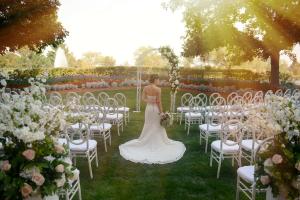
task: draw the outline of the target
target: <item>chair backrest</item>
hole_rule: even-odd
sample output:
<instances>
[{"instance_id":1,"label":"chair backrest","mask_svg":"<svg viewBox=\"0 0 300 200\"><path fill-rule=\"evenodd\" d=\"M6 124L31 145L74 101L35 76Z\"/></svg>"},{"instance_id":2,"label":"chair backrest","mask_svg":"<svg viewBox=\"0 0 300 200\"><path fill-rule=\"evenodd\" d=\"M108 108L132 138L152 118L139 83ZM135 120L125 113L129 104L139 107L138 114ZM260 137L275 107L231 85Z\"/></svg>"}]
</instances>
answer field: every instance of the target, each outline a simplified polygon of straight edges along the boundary
<instances>
[{"instance_id":1,"label":"chair backrest","mask_svg":"<svg viewBox=\"0 0 300 200\"><path fill-rule=\"evenodd\" d=\"M53 106L57 107L58 106L62 106L63 105L62 98L60 98L60 97L55 95L51 95L49 99L49 104L51 104Z\"/></svg>"},{"instance_id":2,"label":"chair backrest","mask_svg":"<svg viewBox=\"0 0 300 200\"><path fill-rule=\"evenodd\" d=\"M94 94L90 92L85 92L82 97L82 103L83 105L87 105L88 99L92 97L95 98Z\"/></svg>"},{"instance_id":3,"label":"chair backrest","mask_svg":"<svg viewBox=\"0 0 300 200\"><path fill-rule=\"evenodd\" d=\"M50 94L50 98L52 96L57 96L62 99L62 95L58 92L51 92Z\"/></svg>"},{"instance_id":4,"label":"chair backrest","mask_svg":"<svg viewBox=\"0 0 300 200\"><path fill-rule=\"evenodd\" d=\"M283 95L283 90L282 89L278 89L275 93L276 96L278 96L282 97Z\"/></svg>"},{"instance_id":5,"label":"chair backrest","mask_svg":"<svg viewBox=\"0 0 300 200\"><path fill-rule=\"evenodd\" d=\"M255 152L254 153L254 162L258 162L259 158L259 154L262 152L263 152L269 148L269 147L273 145L274 141L274 137L272 136L273 137L269 137L264 140L263 141L259 143L258 147L257 147Z\"/></svg>"},{"instance_id":6,"label":"chair backrest","mask_svg":"<svg viewBox=\"0 0 300 200\"><path fill-rule=\"evenodd\" d=\"M181 100L181 105L182 107L186 107L190 105L189 104L191 100L193 97L194 96L190 93L186 93L182 95Z\"/></svg>"},{"instance_id":7,"label":"chair backrest","mask_svg":"<svg viewBox=\"0 0 300 200\"><path fill-rule=\"evenodd\" d=\"M214 100L215 99L219 97L220 97L222 96L218 93L212 93L209 97L209 104L211 105Z\"/></svg>"},{"instance_id":8,"label":"chair backrest","mask_svg":"<svg viewBox=\"0 0 300 200\"><path fill-rule=\"evenodd\" d=\"M294 89L292 93L292 97L293 96L297 93L300 93L300 90L298 89Z\"/></svg>"},{"instance_id":9,"label":"chair backrest","mask_svg":"<svg viewBox=\"0 0 300 200\"><path fill-rule=\"evenodd\" d=\"M232 100L233 99L237 96L239 96L237 92L233 92L228 95L226 101L227 99L227 104L230 104Z\"/></svg>"},{"instance_id":10,"label":"chair backrest","mask_svg":"<svg viewBox=\"0 0 300 200\"><path fill-rule=\"evenodd\" d=\"M251 104L252 100L252 92L248 91L249 92L245 92L242 97L243 97L243 101L245 105L250 104Z\"/></svg>"},{"instance_id":11,"label":"chair backrest","mask_svg":"<svg viewBox=\"0 0 300 200\"><path fill-rule=\"evenodd\" d=\"M85 144L85 150L87 151L89 148L89 142L87 142L90 138L90 131L88 125L84 123L80 123L79 126L79 127L74 128L71 126L67 127L65 136L67 140L67 145L70 146L70 144L76 145L80 145Z\"/></svg>"},{"instance_id":12,"label":"chair backrest","mask_svg":"<svg viewBox=\"0 0 300 200\"><path fill-rule=\"evenodd\" d=\"M245 116L244 111L246 109L243 97L239 96L237 96L231 100L227 106L226 113L227 118L230 120L236 119L237 120L242 121Z\"/></svg>"},{"instance_id":13,"label":"chair backrest","mask_svg":"<svg viewBox=\"0 0 300 200\"><path fill-rule=\"evenodd\" d=\"M203 111L203 109L206 105L203 100L203 99L198 96L196 96L192 98L189 103L189 108L190 112L198 112L196 113Z\"/></svg>"},{"instance_id":14,"label":"chair backrest","mask_svg":"<svg viewBox=\"0 0 300 200\"><path fill-rule=\"evenodd\" d=\"M92 97L91 97L87 99L86 104L87 102L86 109L87 111L92 113L94 112L98 112L98 114L101 110L99 102L96 98Z\"/></svg>"},{"instance_id":15,"label":"chair backrest","mask_svg":"<svg viewBox=\"0 0 300 200\"><path fill-rule=\"evenodd\" d=\"M265 94L264 99L266 96L270 96L274 94L272 90L268 90Z\"/></svg>"},{"instance_id":16,"label":"chair backrest","mask_svg":"<svg viewBox=\"0 0 300 200\"><path fill-rule=\"evenodd\" d=\"M229 120L225 122L224 121L222 128L222 130L220 136L222 142L221 143L221 150L223 145L223 144L230 145L228 146L238 145L240 144L243 138L244 133L246 130L242 123L238 120Z\"/></svg>"},{"instance_id":17,"label":"chair backrest","mask_svg":"<svg viewBox=\"0 0 300 200\"><path fill-rule=\"evenodd\" d=\"M292 96L292 90L290 89L286 89L283 95L283 96L288 98Z\"/></svg>"},{"instance_id":18,"label":"chair backrest","mask_svg":"<svg viewBox=\"0 0 300 200\"><path fill-rule=\"evenodd\" d=\"M66 95L66 101L68 102L69 101L73 101L75 99L80 99L80 96L75 92L68 92Z\"/></svg>"},{"instance_id":19,"label":"chair backrest","mask_svg":"<svg viewBox=\"0 0 300 200\"><path fill-rule=\"evenodd\" d=\"M110 114L116 114L118 116L119 114L118 103L116 99L112 98L108 98L105 103L104 109L105 111L103 112Z\"/></svg>"},{"instance_id":20,"label":"chair backrest","mask_svg":"<svg viewBox=\"0 0 300 200\"><path fill-rule=\"evenodd\" d=\"M207 95L203 93L199 93L198 95L197 93L197 97L200 97L202 100L205 106L206 105L207 105L208 100Z\"/></svg>"},{"instance_id":21,"label":"chair backrest","mask_svg":"<svg viewBox=\"0 0 300 200\"><path fill-rule=\"evenodd\" d=\"M118 102L118 106L121 107L126 107L127 105L127 100L126 96L122 93L117 93L114 95L114 99Z\"/></svg>"},{"instance_id":22,"label":"chair backrest","mask_svg":"<svg viewBox=\"0 0 300 200\"><path fill-rule=\"evenodd\" d=\"M105 92L100 92L98 95L98 100L101 105L105 105L108 98L110 98L108 94Z\"/></svg>"}]
</instances>

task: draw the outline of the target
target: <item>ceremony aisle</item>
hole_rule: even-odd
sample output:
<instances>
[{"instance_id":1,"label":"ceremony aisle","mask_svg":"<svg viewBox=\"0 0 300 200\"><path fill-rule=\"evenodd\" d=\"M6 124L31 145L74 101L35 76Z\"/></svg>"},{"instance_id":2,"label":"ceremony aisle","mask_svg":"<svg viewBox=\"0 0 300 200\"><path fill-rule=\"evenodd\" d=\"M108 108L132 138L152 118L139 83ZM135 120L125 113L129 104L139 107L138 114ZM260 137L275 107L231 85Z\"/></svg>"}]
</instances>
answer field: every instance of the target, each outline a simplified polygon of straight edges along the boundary
<instances>
[{"instance_id":1,"label":"ceremony aisle","mask_svg":"<svg viewBox=\"0 0 300 200\"><path fill-rule=\"evenodd\" d=\"M99 168L93 168L94 172L94 178L90 180L88 170L85 160L79 160L78 164L81 174L80 173L83 200L120 200L124 199L139 200L188 200L193 199L197 200L202 199L235 199L236 179L236 167L231 167L230 161L226 160L222 168L222 178L216 180L216 173L217 165L213 165L213 167L209 167L209 153L205 154L203 146L199 146L199 129L195 126L191 131L190 135L187 136L183 126L175 125L167 129L169 138L181 141L186 145L187 150L183 158L176 162L171 164L161 165L145 165L132 163L122 158L119 154L118 145L127 141L138 137L143 126L144 114L144 104L141 113L130 113L130 122L125 128L121 136L117 136L116 130L113 130L112 137L112 146L108 148L108 152L106 153L101 142L98 150L100 163ZM135 90L123 90L122 92L127 96L128 101L128 105L133 111L135 104ZM169 95L170 93L168 89L163 89L163 103L165 111L169 109ZM107 92L113 94L118 91ZM181 92L176 96L181 97Z\"/></svg>"}]
</instances>

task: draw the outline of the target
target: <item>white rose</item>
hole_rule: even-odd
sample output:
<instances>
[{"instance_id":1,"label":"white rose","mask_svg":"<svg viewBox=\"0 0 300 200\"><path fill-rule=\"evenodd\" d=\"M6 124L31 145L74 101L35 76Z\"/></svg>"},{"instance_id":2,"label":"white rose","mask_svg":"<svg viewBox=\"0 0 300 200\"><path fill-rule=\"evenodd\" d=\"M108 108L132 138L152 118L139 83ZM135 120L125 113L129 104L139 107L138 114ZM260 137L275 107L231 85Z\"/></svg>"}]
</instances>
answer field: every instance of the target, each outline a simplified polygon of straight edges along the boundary
<instances>
[{"instance_id":1,"label":"white rose","mask_svg":"<svg viewBox=\"0 0 300 200\"><path fill-rule=\"evenodd\" d=\"M2 86L6 87L7 85L7 83L5 79L1 79L1 81L0 82Z\"/></svg>"},{"instance_id":2,"label":"white rose","mask_svg":"<svg viewBox=\"0 0 300 200\"><path fill-rule=\"evenodd\" d=\"M55 180L57 187L63 187L66 181L64 174L61 179L57 179Z\"/></svg>"}]
</instances>

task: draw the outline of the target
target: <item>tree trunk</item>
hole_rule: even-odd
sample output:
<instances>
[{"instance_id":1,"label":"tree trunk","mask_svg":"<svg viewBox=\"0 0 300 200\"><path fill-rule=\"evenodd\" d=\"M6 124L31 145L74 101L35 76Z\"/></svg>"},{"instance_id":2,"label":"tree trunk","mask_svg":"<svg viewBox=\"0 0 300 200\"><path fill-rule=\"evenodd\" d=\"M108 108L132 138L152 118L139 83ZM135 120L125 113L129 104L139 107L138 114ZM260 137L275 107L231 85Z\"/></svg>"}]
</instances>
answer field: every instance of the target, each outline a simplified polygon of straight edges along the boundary
<instances>
[{"instance_id":1,"label":"tree trunk","mask_svg":"<svg viewBox=\"0 0 300 200\"><path fill-rule=\"evenodd\" d=\"M278 89L279 85L279 60L280 58L279 51L277 52L272 55L271 56L271 71L270 84L272 89Z\"/></svg>"}]
</instances>

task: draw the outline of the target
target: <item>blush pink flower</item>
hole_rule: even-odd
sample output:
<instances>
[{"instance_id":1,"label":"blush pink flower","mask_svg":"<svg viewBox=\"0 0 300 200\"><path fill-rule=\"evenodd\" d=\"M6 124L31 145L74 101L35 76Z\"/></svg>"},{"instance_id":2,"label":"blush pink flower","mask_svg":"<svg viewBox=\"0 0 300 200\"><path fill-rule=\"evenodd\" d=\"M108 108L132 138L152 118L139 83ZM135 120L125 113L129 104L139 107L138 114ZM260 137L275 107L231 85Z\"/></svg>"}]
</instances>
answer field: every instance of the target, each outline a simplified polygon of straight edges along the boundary
<instances>
[{"instance_id":1,"label":"blush pink flower","mask_svg":"<svg viewBox=\"0 0 300 200\"><path fill-rule=\"evenodd\" d=\"M9 171L11 169L11 165L8 160L4 160L6 161L2 161L1 168L1 170L5 172L5 171Z\"/></svg>"},{"instance_id":2,"label":"blush pink flower","mask_svg":"<svg viewBox=\"0 0 300 200\"><path fill-rule=\"evenodd\" d=\"M55 152L59 154L61 154L65 153L65 148L61 145L55 145L54 148L55 148Z\"/></svg>"},{"instance_id":3,"label":"blush pink flower","mask_svg":"<svg viewBox=\"0 0 300 200\"><path fill-rule=\"evenodd\" d=\"M275 154L274 156L273 154L272 161L274 164L281 164L283 160L282 156L279 154Z\"/></svg>"},{"instance_id":4,"label":"blush pink flower","mask_svg":"<svg viewBox=\"0 0 300 200\"><path fill-rule=\"evenodd\" d=\"M22 154L26 159L31 161L32 160L35 158L35 151L31 149L26 149L28 150L25 150Z\"/></svg>"},{"instance_id":5,"label":"blush pink flower","mask_svg":"<svg viewBox=\"0 0 300 200\"><path fill-rule=\"evenodd\" d=\"M40 186L44 184L45 180L45 179L42 174L38 173L34 172L36 173L33 173L31 180L38 186Z\"/></svg>"},{"instance_id":6,"label":"blush pink flower","mask_svg":"<svg viewBox=\"0 0 300 200\"><path fill-rule=\"evenodd\" d=\"M64 165L60 164L55 167L56 172L61 173L65 172L64 171Z\"/></svg>"},{"instance_id":7,"label":"blush pink flower","mask_svg":"<svg viewBox=\"0 0 300 200\"><path fill-rule=\"evenodd\" d=\"M269 176L267 175L263 176L262 177L261 175L260 180L263 185L268 185L271 181Z\"/></svg>"},{"instance_id":8,"label":"blush pink flower","mask_svg":"<svg viewBox=\"0 0 300 200\"><path fill-rule=\"evenodd\" d=\"M25 198L29 197L29 196L32 192L33 190L31 186L29 184L25 183L24 184L21 189L22 196Z\"/></svg>"}]
</instances>

